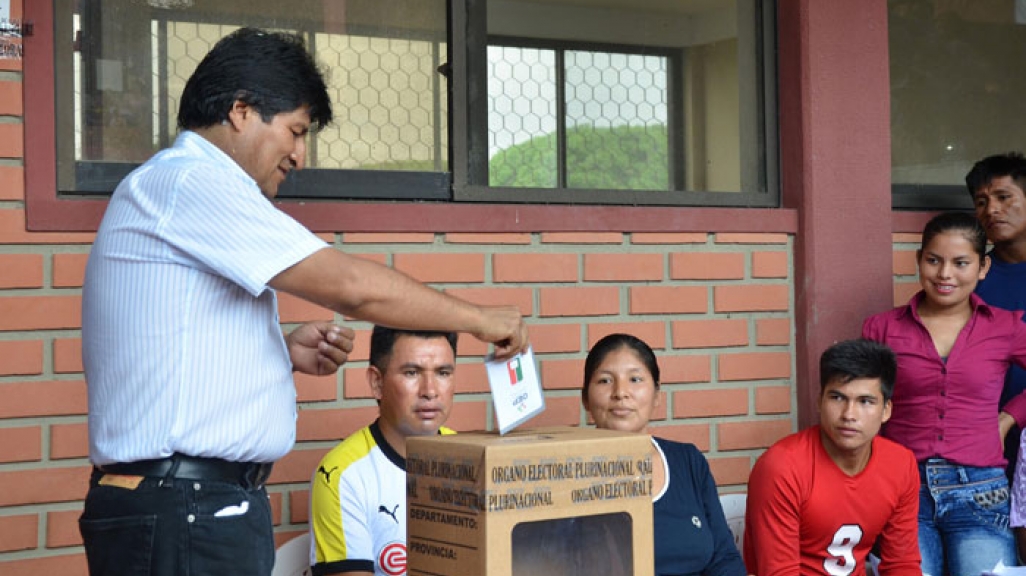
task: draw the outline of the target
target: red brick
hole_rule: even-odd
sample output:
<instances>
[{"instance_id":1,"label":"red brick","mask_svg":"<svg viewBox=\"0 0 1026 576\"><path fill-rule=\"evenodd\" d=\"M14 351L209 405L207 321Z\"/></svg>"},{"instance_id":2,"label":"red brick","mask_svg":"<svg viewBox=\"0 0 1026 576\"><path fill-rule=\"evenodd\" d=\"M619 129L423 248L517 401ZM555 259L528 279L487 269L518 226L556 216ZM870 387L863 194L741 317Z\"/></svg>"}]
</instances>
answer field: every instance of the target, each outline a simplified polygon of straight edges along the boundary
<instances>
[{"instance_id":1,"label":"red brick","mask_svg":"<svg viewBox=\"0 0 1026 576\"><path fill-rule=\"evenodd\" d=\"M53 368L55 373L81 373L83 370L81 344L81 338L56 338L53 342Z\"/></svg>"},{"instance_id":2,"label":"red brick","mask_svg":"<svg viewBox=\"0 0 1026 576\"><path fill-rule=\"evenodd\" d=\"M493 254L492 259L492 277L494 282L578 282L578 256L574 254Z\"/></svg>"},{"instance_id":3,"label":"red brick","mask_svg":"<svg viewBox=\"0 0 1026 576\"><path fill-rule=\"evenodd\" d=\"M898 282L894 284L893 297L893 302L894 306L899 306L907 304L909 301L922 287L919 282Z\"/></svg>"},{"instance_id":4,"label":"red brick","mask_svg":"<svg viewBox=\"0 0 1026 576\"><path fill-rule=\"evenodd\" d=\"M8 552L33 549L37 547L39 517L36 513L30 515L0 516L0 552Z\"/></svg>"},{"instance_id":5,"label":"red brick","mask_svg":"<svg viewBox=\"0 0 1026 576\"><path fill-rule=\"evenodd\" d=\"M724 280L743 279L745 274L745 254L739 253L688 252L670 254L670 278L677 280Z\"/></svg>"},{"instance_id":6,"label":"red brick","mask_svg":"<svg viewBox=\"0 0 1026 576\"><path fill-rule=\"evenodd\" d=\"M718 244L787 244L788 235L784 233L719 233L715 235L715 242Z\"/></svg>"},{"instance_id":7,"label":"red brick","mask_svg":"<svg viewBox=\"0 0 1026 576\"><path fill-rule=\"evenodd\" d=\"M297 394L297 402L316 402L333 401L338 398L338 378L337 374L321 376L316 376L299 373L293 373Z\"/></svg>"},{"instance_id":8,"label":"red brick","mask_svg":"<svg viewBox=\"0 0 1026 576\"><path fill-rule=\"evenodd\" d=\"M290 516L290 521L294 524L301 524L309 522L309 508L310 494L309 490L291 490L288 497Z\"/></svg>"},{"instance_id":9,"label":"red brick","mask_svg":"<svg viewBox=\"0 0 1026 576\"><path fill-rule=\"evenodd\" d=\"M658 281L664 279L664 266L665 256L661 254L593 254L584 254L584 280L597 282L610 281L616 282L629 281Z\"/></svg>"},{"instance_id":10,"label":"red brick","mask_svg":"<svg viewBox=\"0 0 1026 576\"><path fill-rule=\"evenodd\" d=\"M288 323L302 323L312 321L329 321L333 320L335 316L334 312L330 310L309 302L287 293L282 292L278 292L278 301L279 315L281 322Z\"/></svg>"},{"instance_id":11,"label":"red brick","mask_svg":"<svg viewBox=\"0 0 1026 576\"><path fill-rule=\"evenodd\" d=\"M752 278L789 278L788 263L788 254L785 252L757 252L752 254Z\"/></svg>"},{"instance_id":12,"label":"red brick","mask_svg":"<svg viewBox=\"0 0 1026 576\"><path fill-rule=\"evenodd\" d=\"M520 311L522 315L529 316L533 314L533 294L531 288L503 288L446 288L446 293L461 299L483 306L492 306L509 305L516 306Z\"/></svg>"},{"instance_id":13,"label":"red brick","mask_svg":"<svg viewBox=\"0 0 1026 576\"><path fill-rule=\"evenodd\" d=\"M79 328L81 323L81 296L33 296L13 297L0 297L0 331L38 330L53 329Z\"/></svg>"},{"instance_id":14,"label":"red brick","mask_svg":"<svg viewBox=\"0 0 1026 576\"><path fill-rule=\"evenodd\" d=\"M792 432L792 422L788 420L772 420L750 421L740 422L725 422L717 425L718 439L717 450L736 450L762 448L766 448Z\"/></svg>"},{"instance_id":15,"label":"red brick","mask_svg":"<svg viewBox=\"0 0 1026 576\"><path fill-rule=\"evenodd\" d=\"M458 394L491 392L487 378L487 371L483 363L479 362L470 362L468 363L458 363L455 374L456 392Z\"/></svg>"},{"instance_id":16,"label":"red brick","mask_svg":"<svg viewBox=\"0 0 1026 576\"><path fill-rule=\"evenodd\" d=\"M633 233L630 238L632 244L701 244L706 242L708 238L707 233Z\"/></svg>"},{"instance_id":17,"label":"red brick","mask_svg":"<svg viewBox=\"0 0 1026 576\"><path fill-rule=\"evenodd\" d=\"M458 357L482 357L488 354L491 349L491 345L481 341L465 333L460 335L457 346L457 351ZM531 327L530 335L533 335L533 327Z\"/></svg>"},{"instance_id":18,"label":"red brick","mask_svg":"<svg viewBox=\"0 0 1026 576\"><path fill-rule=\"evenodd\" d=\"M274 532L274 540L276 549L281 547L291 540L303 535L308 534L308 531L304 529L294 530L278 531Z\"/></svg>"},{"instance_id":19,"label":"red brick","mask_svg":"<svg viewBox=\"0 0 1026 576\"><path fill-rule=\"evenodd\" d=\"M372 333L372 327L365 329L354 329L355 335L352 352L350 354L348 362L369 360L371 335Z\"/></svg>"},{"instance_id":20,"label":"red brick","mask_svg":"<svg viewBox=\"0 0 1026 576\"><path fill-rule=\"evenodd\" d=\"M545 359L540 362L540 371L539 376L545 390L570 389L582 389L583 377L584 358L574 358L572 359Z\"/></svg>"},{"instance_id":21,"label":"red brick","mask_svg":"<svg viewBox=\"0 0 1026 576\"><path fill-rule=\"evenodd\" d=\"M446 243L453 244L476 244L499 245L526 245L531 243L531 234L525 233L447 233L444 237Z\"/></svg>"},{"instance_id":22,"label":"red brick","mask_svg":"<svg viewBox=\"0 0 1026 576\"><path fill-rule=\"evenodd\" d=\"M668 424L670 425L651 426L648 431L651 435L675 441L694 444L700 451L707 452L710 448L710 424Z\"/></svg>"},{"instance_id":23,"label":"red brick","mask_svg":"<svg viewBox=\"0 0 1026 576\"><path fill-rule=\"evenodd\" d=\"M50 446L50 459L80 458L88 456L89 442L87 423L55 424L51 425L50 432L51 437Z\"/></svg>"},{"instance_id":24,"label":"red brick","mask_svg":"<svg viewBox=\"0 0 1026 576\"><path fill-rule=\"evenodd\" d=\"M616 287L589 287L583 288L567 287L565 288L545 288L539 289L539 315L543 317L568 316L590 316L613 315L620 313L620 290Z\"/></svg>"},{"instance_id":25,"label":"red brick","mask_svg":"<svg viewBox=\"0 0 1026 576\"><path fill-rule=\"evenodd\" d=\"M689 320L672 322L672 339L674 348L683 349L715 347L745 346L749 343L748 336L748 321L744 319L716 319L712 320Z\"/></svg>"},{"instance_id":26,"label":"red brick","mask_svg":"<svg viewBox=\"0 0 1026 576\"><path fill-rule=\"evenodd\" d=\"M41 460L42 452L41 448L42 442L41 428L37 425L28 427L6 428L0 428L0 463L23 462L37 461Z\"/></svg>"},{"instance_id":27,"label":"red brick","mask_svg":"<svg viewBox=\"0 0 1026 576\"><path fill-rule=\"evenodd\" d=\"M39 254L0 254L0 268L3 272L0 276L0 289L21 288L41 288L43 284L43 256Z\"/></svg>"},{"instance_id":28,"label":"red brick","mask_svg":"<svg viewBox=\"0 0 1026 576\"><path fill-rule=\"evenodd\" d=\"M484 282L484 254L446 254L397 254L393 256L393 264L395 268L423 282Z\"/></svg>"},{"instance_id":29,"label":"red brick","mask_svg":"<svg viewBox=\"0 0 1026 576\"><path fill-rule=\"evenodd\" d=\"M576 426L580 425L582 408L579 394L566 397L555 397L547 396L545 400L545 410L538 415L524 423L523 427L528 428L559 425Z\"/></svg>"},{"instance_id":30,"label":"red brick","mask_svg":"<svg viewBox=\"0 0 1026 576\"><path fill-rule=\"evenodd\" d=\"M711 357L707 355L677 355L665 354L658 357L661 374L662 383L698 383L711 381Z\"/></svg>"},{"instance_id":31,"label":"red brick","mask_svg":"<svg viewBox=\"0 0 1026 576\"><path fill-rule=\"evenodd\" d=\"M366 367L343 368L343 398L348 399L373 398L370 387L367 381L366 373L367 369Z\"/></svg>"},{"instance_id":32,"label":"red brick","mask_svg":"<svg viewBox=\"0 0 1026 576\"><path fill-rule=\"evenodd\" d=\"M748 457L720 457L718 458L709 458L708 461L712 474L718 486L741 485L747 485L751 468L751 459Z\"/></svg>"},{"instance_id":33,"label":"red brick","mask_svg":"<svg viewBox=\"0 0 1026 576\"><path fill-rule=\"evenodd\" d=\"M342 236L343 243L348 244L429 244L433 243L435 237L434 233L344 233Z\"/></svg>"},{"instance_id":34,"label":"red brick","mask_svg":"<svg viewBox=\"0 0 1026 576\"><path fill-rule=\"evenodd\" d=\"M275 463L269 482L271 484L294 483L308 483L312 477L321 459L334 445L322 448L305 449L297 447ZM364 425L369 424L367 421Z\"/></svg>"},{"instance_id":35,"label":"red brick","mask_svg":"<svg viewBox=\"0 0 1026 576\"><path fill-rule=\"evenodd\" d=\"M460 432L477 431L485 430L487 426L488 405L492 402L490 398L485 401L480 400L454 403L449 418L444 425Z\"/></svg>"},{"instance_id":36,"label":"red brick","mask_svg":"<svg viewBox=\"0 0 1026 576\"><path fill-rule=\"evenodd\" d=\"M21 158L25 155L23 146L24 140L23 125L20 123L0 123L0 157L5 158Z\"/></svg>"},{"instance_id":37,"label":"red brick","mask_svg":"<svg viewBox=\"0 0 1026 576\"><path fill-rule=\"evenodd\" d=\"M86 266L88 260L89 254L73 253L62 253L53 255L53 268L52 287L81 287L83 284Z\"/></svg>"},{"instance_id":38,"label":"red brick","mask_svg":"<svg viewBox=\"0 0 1026 576\"><path fill-rule=\"evenodd\" d=\"M893 253L893 262L892 267L894 275L908 275L913 276L918 274L918 265L915 251L911 250L895 250Z\"/></svg>"},{"instance_id":39,"label":"red brick","mask_svg":"<svg viewBox=\"0 0 1026 576\"><path fill-rule=\"evenodd\" d=\"M19 116L23 114L23 103L22 94L23 86L21 82L7 81L0 81L0 115L6 115Z\"/></svg>"},{"instance_id":40,"label":"red brick","mask_svg":"<svg viewBox=\"0 0 1026 576\"><path fill-rule=\"evenodd\" d=\"M0 200L20 200L24 199L24 168L20 166L0 166Z\"/></svg>"},{"instance_id":41,"label":"red brick","mask_svg":"<svg viewBox=\"0 0 1026 576\"><path fill-rule=\"evenodd\" d=\"M82 512L80 508L76 510L56 511L47 512L46 547L51 549L64 547L79 546L83 544L78 525L78 520Z\"/></svg>"},{"instance_id":42,"label":"red brick","mask_svg":"<svg viewBox=\"0 0 1026 576\"><path fill-rule=\"evenodd\" d=\"M63 381L39 381L0 383L0 419L38 416L81 415L87 414L87 403L85 382L80 380Z\"/></svg>"},{"instance_id":43,"label":"red brick","mask_svg":"<svg viewBox=\"0 0 1026 576\"><path fill-rule=\"evenodd\" d=\"M631 286L629 290L629 305L631 314L676 314L705 313L708 309L709 292L707 287L703 286Z\"/></svg>"},{"instance_id":44,"label":"red brick","mask_svg":"<svg viewBox=\"0 0 1026 576\"><path fill-rule=\"evenodd\" d=\"M791 357L789 352L766 352L758 353L722 354L718 355L718 376L720 381L733 381L789 378L791 374Z\"/></svg>"},{"instance_id":45,"label":"red brick","mask_svg":"<svg viewBox=\"0 0 1026 576\"><path fill-rule=\"evenodd\" d=\"M79 553L4 561L0 561L0 572L5 576L25 576L54 575L59 574L63 576L88 576L85 553Z\"/></svg>"},{"instance_id":46,"label":"red brick","mask_svg":"<svg viewBox=\"0 0 1026 576\"><path fill-rule=\"evenodd\" d=\"M749 411L748 400L748 388L740 389L694 390L679 390L673 393L673 418L696 418L703 417L747 415Z\"/></svg>"},{"instance_id":47,"label":"red brick","mask_svg":"<svg viewBox=\"0 0 1026 576\"><path fill-rule=\"evenodd\" d=\"M95 238L95 233L28 232L26 229L25 210L13 209L0 209L0 244L92 244ZM0 135L0 143L4 139Z\"/></svg>"},{"instance_id":48,"label":"red brick","mask_svg":"<svg viewBox=\"0 0 1026 576\"><path fill-rule=\"evenodd\" d=\"M66 467L51 466L25 470L11 470L0 472L0 506L10 506L83 500L88 487L88 480L92 468L88 466Z\"/></svg>"},{"instance_id":49,"label":"red brick","mask_svg":"<svg viewBox=\"0 0 1026 576\"><path fill-rule=\"evenodd\" d=\"M917 248L921 243L921 233L894 233L892 236L892 243L909 243L917 245Z\"/></svg>"},{"instance_id":50,"label":"red brick","mask_svg":"<svg viewBox=\"0 0 1026 576\"><path fill-rule=\"evenodd\" d=\"M624 234L617 232L549 232L541 234L541 243L546 244L619 244L623 243Z\"/></svg>"},{"instance_id":51,"label":"red brick","mask_svg":"<svg viewBox=\"0 0 1026 576\"><path fill-rule=\"evenodd\" d=\"M37 375L43 373L43 342L39 340L12 340L8 341L0 341L0 376L25 375Z\"/></svg>"},{"instance_id":52,"label":"red brick","mask_svg":"<svg viewBox=\"0 0 1026 576\"><path fill-rule=\"evenodd\" d=\"M282 502L283 500L281 492L273 491L268 493L271 511L272 526L277 526L281 525L282 515Z\"/></svg>"},{"instance_id":53,"label":"red brick","mask_svg":"<svg viewBox=\"0 0 1026 576\"><path fill-rule=\"evenodd\" d=\"M592 347L602 338L613 333L620 333L633 335L647 343L652 348L656 350L666 349L666 326L664 322L621 322L617 323L593 323L587 325L588 339L588 349Z\"/></svg>"},{"instance_id":54,"label":"red brick","mask_svg":"<svg viewBox=\"0 0 1026 576\"><path fill-rule=\"evenodd\" d=\"M789 286L785 284L769 285L749 284L745 285L737 285L717 286L713 287L714 311L718 313L768 311L788 311L790 306Z\"/></svg>"},{"instance_id":55,"label":"red brick","mask_svg":"<svg viewBox=\"0 0 1026 576\"><path fill-rule=\"evenodd\" d=\"M755 410L756 414L785 414L790 413L792 409L791 390L790 386L760 386L755 388Z\"/></svg>"},{"instance_id":56,"label":"red brick","mask_svg":"<svg viewBox=\"0 0 1026 576\"><path fill-rule=\"evenodd\" d=\"M297 441L339 441L347 437L375 420L380 412L376 405L338 409L302 409L298 411L297 436Z\"/></svg>"},{"instance_id":57,"label":"red brick","mask_svg":"<svg viewBox=\"0 0 1026 576\"><path fill-rule=\"evenodd\" d=\"M580 352L582 348L581 339L581 324L532 324L529 328L529 339L534 352L538 354L551 353L559 353Z\"/></svg>"},{"instance_id":58,"label":"red brick","mask_svg":"<svg viewBox=\"0 0 1026 576\"><path fill-rule=\"evenodd\" d=\"M780 345L788 345L791 341L791 318L762 318L756 320L756 344L761 346Z\"/></svg>"}]
</instances>

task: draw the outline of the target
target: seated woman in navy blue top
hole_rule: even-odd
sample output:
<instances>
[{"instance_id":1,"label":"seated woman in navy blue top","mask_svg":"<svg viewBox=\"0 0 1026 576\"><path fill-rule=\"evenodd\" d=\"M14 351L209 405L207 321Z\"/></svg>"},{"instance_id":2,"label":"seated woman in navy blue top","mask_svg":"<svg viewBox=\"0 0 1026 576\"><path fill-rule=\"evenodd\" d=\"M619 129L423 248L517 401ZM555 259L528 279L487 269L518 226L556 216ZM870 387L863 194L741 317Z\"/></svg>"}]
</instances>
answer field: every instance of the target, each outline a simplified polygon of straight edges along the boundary
<instances>
[{"instance_id":1,"label":"seated woman in navy blue top","mask_svg":"<svg viewBox=\"0 0 1026 576\"><path fill-rule=\"evenodd\" d=\"M654 547L656 576L704 575L709 576L744 576L746 571L722 511L714 479L705 458L696 446L653 437ZM582 401L597 427L632 432L646 431L652 411L659 403L659 368L653 352L645 342L628 334L613 334L603 338L594 345L586 358Z\"/></svg>"}]
</instances>

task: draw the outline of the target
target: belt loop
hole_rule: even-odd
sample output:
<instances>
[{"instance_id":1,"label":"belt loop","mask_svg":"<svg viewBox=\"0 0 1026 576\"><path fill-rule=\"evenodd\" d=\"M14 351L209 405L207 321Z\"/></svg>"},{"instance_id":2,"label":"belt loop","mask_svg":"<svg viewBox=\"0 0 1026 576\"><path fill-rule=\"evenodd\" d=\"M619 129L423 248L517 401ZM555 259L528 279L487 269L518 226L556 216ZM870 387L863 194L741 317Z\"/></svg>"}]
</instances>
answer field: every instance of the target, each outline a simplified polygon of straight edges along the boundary
<instances>
[{"instance_id":1,"label":"belt loop","mask_svg":"<svg viewBox=\"0 0 1026 576\"><path fill-rule=\"evenodd\" d=\"M960 483L965 484L969 484L969 477L965 466L957 466L958 471Z\"/></svg>"},{"instance_id":2,"label":"belt loop","mask_svg":"<svg viewBox=\"0 0 1026 576\"><path fill-rule=\"evenodd\" d=\"M176 452L172 454L170 458L171 462L171 465L164 477L160 482L160 486L172 487L174 484L173 478L174 479L177 473L181 460L180 454Z\"/></svg>"}]
</instances>

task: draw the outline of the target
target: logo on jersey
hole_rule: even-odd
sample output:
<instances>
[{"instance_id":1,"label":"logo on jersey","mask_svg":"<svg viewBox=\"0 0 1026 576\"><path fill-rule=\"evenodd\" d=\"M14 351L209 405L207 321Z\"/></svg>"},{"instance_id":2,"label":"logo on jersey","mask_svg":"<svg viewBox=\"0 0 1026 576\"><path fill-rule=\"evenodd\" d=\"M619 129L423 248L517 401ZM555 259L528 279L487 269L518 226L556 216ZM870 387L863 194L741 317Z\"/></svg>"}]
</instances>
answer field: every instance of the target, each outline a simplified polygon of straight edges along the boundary
<instances>
[{"instance_id":1,"label":"logo on jersey","mask_svg":"<svg viewBox=\"0 0 1026 576\"><path fill-rule=\"evenodd\" d=\"M396 516L397 510L400 505L396 504L391 511L385 505L379 505L378 512L386 514L389 516L398 524L398 520Z\"/></svg>"},{"instance_id":2,"label":"logo on jersey","mask_svg":"<svg viewBox=\"0 0 1026 576\"><path fill-rule=\"evenodd\" d=\"M384 573L390 576L400 576L406 574L407 560L407 551L405 543L396 541L388 544L381 550L378 559L378 565Z\"/></svg>"}]
</instances>

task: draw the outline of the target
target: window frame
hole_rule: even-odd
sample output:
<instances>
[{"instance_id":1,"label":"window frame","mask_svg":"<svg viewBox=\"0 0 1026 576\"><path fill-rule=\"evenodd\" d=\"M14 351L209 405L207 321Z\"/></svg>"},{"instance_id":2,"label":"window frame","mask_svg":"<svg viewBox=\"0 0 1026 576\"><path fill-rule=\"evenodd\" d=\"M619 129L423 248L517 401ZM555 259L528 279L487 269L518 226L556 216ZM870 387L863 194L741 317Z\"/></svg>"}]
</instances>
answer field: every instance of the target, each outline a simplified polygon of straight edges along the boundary
<instances>
[{"instance_id":1,"label":"window frame","mask_svg":"<svg viewBox=\"0 0 1026 576\"><path fill-rule=\"evenodd\" d=\"M763 51L763 65L775 89L763 91L767 113L761 130L776 137L762 148L760 156L766 163L765 179L774 184L754 199L735 193L687 193L692 201L719 200L700 207L657 207L665 204L665 198L657 200L627 191L581 191L569 200L580 204L565 205L555 204L548 190L513 189L519 196L515 202L487 193L496 189L466 184L469 165L466 149L469 140L454 131L449 150L452 159L462 154L463 162L451 161L453 199L441 202L279 199L275 204L315 232L437 232L442 233L588 231L675 232L709 231L726 232L794 232L798 222L794 210L779 208L776 114L776 49ZM24 144L26 229L35 232L96 232L107 205L108 196L73 196L59 193L56 180L55 51L53 0L25 3L24 18L36 24L35 33L24 38L23 87L26 94L24 109ZM451 93L450 110L466 102L468 87L466 80L467 53L459 49L452 54L454 76L461 76ZM454 9L451 13L454 46L458 36L467 34L464 11ZM776 0L759 1L762 15L769 15L775 28ZM746 207L746 218L739 218L734 207ZM758 41L775 43L775 38L765 39L761 27ZM454 4L462 6L482 0L462 0ZM468 113L460 120L466 132ZM476 60L485 65L484 54Z\"/></svg>"}]
</instances>

